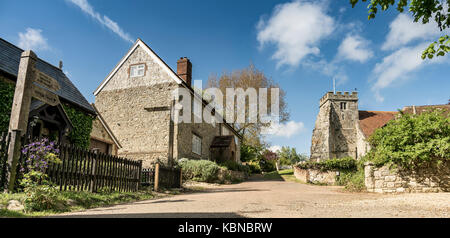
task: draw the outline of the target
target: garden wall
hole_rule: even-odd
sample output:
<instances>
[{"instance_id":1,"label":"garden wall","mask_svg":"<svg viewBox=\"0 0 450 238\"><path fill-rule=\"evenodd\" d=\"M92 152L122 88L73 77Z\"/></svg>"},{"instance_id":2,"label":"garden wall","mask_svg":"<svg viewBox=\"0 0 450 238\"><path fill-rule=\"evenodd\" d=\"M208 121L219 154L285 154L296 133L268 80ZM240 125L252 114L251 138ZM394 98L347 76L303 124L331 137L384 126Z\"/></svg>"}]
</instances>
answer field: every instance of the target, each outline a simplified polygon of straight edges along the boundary
<instances>
[{"instance_id":1,"label":"garden wall","mask_svg":"<svg viewBox=\"0 0 450 238\"><path fill-rule=\"evenodd\" d=\"M410 170L397 168L394 168L388 165L385 165L381 167L377 167L370 163L365 163L365 185L369 192L383 193L426 192L450 192L450 162L446 162L439 166L435 164L431 165L424 165L414 170Z\"/></svg>"},{"instance_id":2,"label":"garden wall","mask_svg":"<svg viewBox=\"0 0 450 238\"><path fill-rule=\"evenodd\" d=\"M293 165L294 171L294 176L301 181L307 183L315 183L331 185L335 185L336 181L336 171L325 171L325 172L318 169L304 169L294 166Z\"/></svg>"}]
</instances>

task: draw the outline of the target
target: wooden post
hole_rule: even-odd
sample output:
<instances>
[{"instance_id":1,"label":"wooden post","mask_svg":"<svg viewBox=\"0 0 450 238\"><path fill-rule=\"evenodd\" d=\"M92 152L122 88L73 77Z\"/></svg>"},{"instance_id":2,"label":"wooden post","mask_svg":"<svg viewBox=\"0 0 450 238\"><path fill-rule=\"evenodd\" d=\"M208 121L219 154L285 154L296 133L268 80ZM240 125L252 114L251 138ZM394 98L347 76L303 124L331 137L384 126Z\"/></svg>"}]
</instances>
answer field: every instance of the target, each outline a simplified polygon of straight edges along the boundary
<instances>
[{"instance_id":1,"label":"wooden post","mask_svg":"<svg viewBox=\"0 0 450 238\"><path fill-rule=\"evenodd\" d=\"M158 162L155 166L155 170L154 185L154 191L156 192L158 191L159 181L159 170L160 166Z\"/></svg>"},{"instance_id":2,"label":"wooden post","mask_svg":"<svg viewBox=\"0 0 450 238\"><path fill-rule=\"evenodd\" d=\"M138 175L137 190L138 192L141 186L142 176L142 166L143 162L144 161L140 160L138 162L138 170L139 168Z\"/></svg>"},{"instance_id":3,"label":"wooden post","mask_svg":"<svg viewBox=\"0 0 450 238\"><path fill-rule=\"evenodd\" d=\"M21 142L20 137L25 135L28 123L28 119L31 100L34 75L35 74L34 67L37 57L32 51L24 51L21 55L14 96L10 119L9 130L12 136L8 150L8 165L10 169L7 176L8 180L8 186L5 190L6 192L14 190L16 175L16 171L17 165L20 155Z\"/></svg>"},{"instance_id":4,"label":"wooden post","mask_svg":"<svg viewBox=\"0 0 450 238\"><path fill-rule=\"evenodd\" d=\"M96 164L97 156L99 154L93 154L92 159L91 175L90 188L90 192L95 192L97 191L96 186L96 172L97 162Z\"/></svg>"}]
</instances>

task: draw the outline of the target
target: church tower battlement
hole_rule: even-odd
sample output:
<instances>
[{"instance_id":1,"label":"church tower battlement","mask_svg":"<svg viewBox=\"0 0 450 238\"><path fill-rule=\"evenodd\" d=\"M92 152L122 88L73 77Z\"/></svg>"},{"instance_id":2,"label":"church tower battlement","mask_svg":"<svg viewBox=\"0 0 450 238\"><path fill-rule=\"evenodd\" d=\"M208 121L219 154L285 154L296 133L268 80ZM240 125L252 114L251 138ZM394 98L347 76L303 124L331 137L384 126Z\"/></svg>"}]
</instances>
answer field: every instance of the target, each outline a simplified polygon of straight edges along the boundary
<instances>
[{"instance_id":1,"label":"church tower battlement","mask_svg":"<svg viewBox=\"0 0 450 238\"><path fill-rule=\"evenodd\" d=\"M319 106L319 113L316 120L312 138L311 149L311 160L317 161L321 161L333 158L340 158L349 156L355 158L357 151L356 146L358 115L358 96L357 92L335 92L337 93L328 92L320 99Z\"/></svg>"}]
</instances>

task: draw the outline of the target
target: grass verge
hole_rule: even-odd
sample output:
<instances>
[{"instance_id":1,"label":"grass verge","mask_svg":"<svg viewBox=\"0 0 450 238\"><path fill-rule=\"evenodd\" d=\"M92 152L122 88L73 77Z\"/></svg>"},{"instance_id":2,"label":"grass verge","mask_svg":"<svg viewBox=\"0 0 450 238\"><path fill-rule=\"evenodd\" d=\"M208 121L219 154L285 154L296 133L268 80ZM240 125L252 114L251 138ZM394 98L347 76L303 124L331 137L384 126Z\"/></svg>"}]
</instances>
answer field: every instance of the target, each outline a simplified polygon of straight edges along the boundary
<instances>
[{"instance_id":1,"label":"grass verge","mask_svg":"<svg viewBox=\"0 0 450 238\"><path fill-rule=\"evenodd\" d=\"M36 217L47 216L64 212L71 212L85 209L108 206L112 205L150 199L156 196L148 190L143 190L136 192L114 192L92 193L80 191L79 192L69 191L59 192L58 196L59 200L63 202L57 210L33 211L28 212L22 211L11 211L6 209L7 205L10 200L16 200L24 204L27 197L25 193L18 193L10 194L0 193L0 217Z\"/></svg>"},{"instance_id":2,"label":"grass verge","mask_svg":"<svg viewBox=\"0 0 450 238\"><path fill-rule=\"evenodd\" d=\"M269 180L280 180L288 181L292 182L303 183L294 176L293 169L287 169L285 170L275 171L264 174L264 179Z\"/></svg>"}]
</instances>

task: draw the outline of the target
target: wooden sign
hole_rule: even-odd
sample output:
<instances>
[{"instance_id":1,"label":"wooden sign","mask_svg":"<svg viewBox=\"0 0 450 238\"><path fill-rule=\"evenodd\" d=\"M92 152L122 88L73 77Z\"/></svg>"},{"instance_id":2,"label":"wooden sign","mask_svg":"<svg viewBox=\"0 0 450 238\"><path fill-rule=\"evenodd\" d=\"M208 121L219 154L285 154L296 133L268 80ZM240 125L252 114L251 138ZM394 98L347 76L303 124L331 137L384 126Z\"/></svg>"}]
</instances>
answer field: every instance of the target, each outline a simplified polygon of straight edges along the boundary
<instances>
[{"instance_id":1,"label":"wooden sign","mask_svg":"<svg viewBox=\"0 0 450 238\"><path fill-rule=\"evenodd\" d=\"M33 97L43 102L52 106L55 106L59 104L60 103L59 98L56 94L55 94L36 85L33 85L32 93L32 97Z\"/></svg>"},{"instance_id":2,"label":"wooden sign","mask_svg":"<svg viewBox=\"0 0 450 238\"><path fill-rule=\"evenodd\" d=\"M35 77L34 82L48 89L53 91L57 91L60 89L60 85L59 84L55 79L48 75L36 69L35 70Z\"/></svg>"}]
</instances>

